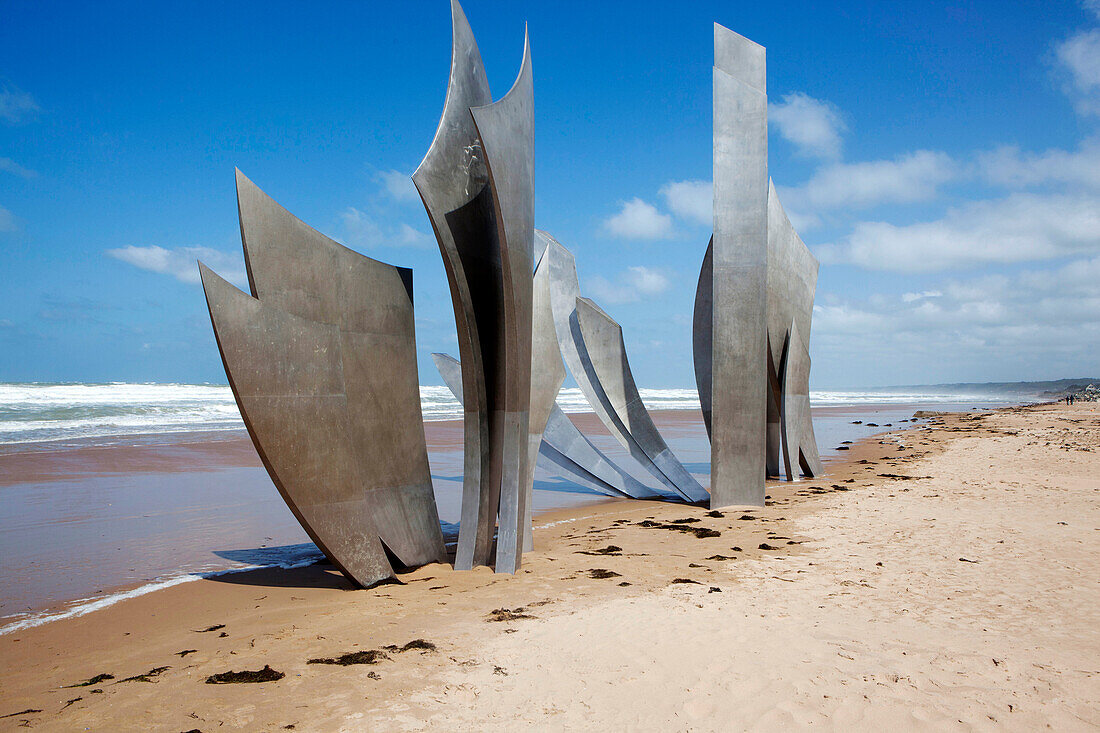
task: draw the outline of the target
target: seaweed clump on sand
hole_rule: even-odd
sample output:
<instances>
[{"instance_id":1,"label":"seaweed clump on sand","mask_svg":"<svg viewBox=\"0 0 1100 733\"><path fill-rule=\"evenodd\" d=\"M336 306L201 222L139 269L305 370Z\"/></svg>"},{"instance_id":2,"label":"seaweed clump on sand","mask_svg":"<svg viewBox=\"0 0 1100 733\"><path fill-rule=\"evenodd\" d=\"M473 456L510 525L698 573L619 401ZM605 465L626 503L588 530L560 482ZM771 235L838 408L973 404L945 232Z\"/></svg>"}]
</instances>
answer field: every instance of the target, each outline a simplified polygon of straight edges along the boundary
<instances>
[{"instance_id":1,"label":"seaweed clump on sand","mask_svg":"<svg viewBox=\"0 0 1100 733\"><path fill-rule=\"evenodd\" d=\"M613 556L621 555L622 551L621 547L614 545L609 545L603 548L594 550L580 551L578 554L590 555Z\"/></svg>"},{"instance_id":2,"label":"seaweed clump on sand","mask_svg":"<svg viewBox=\"0 0 1100 733\"><path fill-rule=\"evenodd\" d=\"M391 659L384 651L371 649L373 650L364 650L346 653L337 657L323 658L313 658L308 660L308 664L324 664L344 666L367 664L376 664L381 661Z\"/></svg>"},{"instance_id":3,"label":"seaweed clump on sand","mask_svg":"<svg viewBox=\"0 0 1100 733\"><path fill-rule=\"evenodd\" d=\"M589 576L594 579L608 579L616 577L621 577L621 574L607 569L599 568L589 569Z\"/></svg>"},{"instance_id":4,"label":"seaweed clump on sand","mask_svg":"<svg viewBox=\"0 0 1100 733\"><path fill-rule=\"evenodd\" d=\"M285 677L284 673L274 670L267 664L260 670L234 672L236 671L229 671L212 675L205 680L205 684L261 683L277 681Z\"/></svg>"},{"instance_id":5,"label":"seaweed clump on sand","mask_svg":"<svg viewBox=\"0 0 1100 733\"><path fill-rule=\"evenodd\" d=\"M676 578L671 581L671 584L692 584L703 585L696 580L685 578Z\"/></svg>"},{"instance_id":6,"label":"seaweed clump on sand","mask_svg":"<svg viewBox=\"0 0 1100 733\"><path fill-rule=\"evenodd\" d=\"M114 684L119 684L127 682L137 681L146 682L152 682L152 677L158 676L169 669L171 667L166 666L154 668L145 673L119 680Z\"/></svg>"},{"instance_id":7,"label":"seaweed clump on sand","mask_svg":"<svg viewBox=\"0 0 1100 733\"><path fill-rule=\"evenodd\" d=\"M3 715L0 715L0 718L7 718L25 715L42 713L43 711L40 709L31 709L29 708L22 711L17 712Z\"/></svg>"},{"instance_id":8,"label":"seaweed clump on sand","mask_svg":"<svg viewBox=\"0 0 1100 733\"><path fill-rule=\"evenodd\" d=\"M101 673L90 678L82 682L63 686L65 688L71 688L92 686L104 681L114 679L114 675L103 673Z\"/></svg>"},{"instance_id":9,"label":"seaweed clump on sand","mask_svg":"<svg viewBox=\"0 0 1100 733\"><path fill-rule=\"evenodd\" d=\"M526 613L524 607L518 607L514 609L500 608L491 611L486 620L488 622L503 622L524 619L533 619L537 617Z\"/></svg>"},{"instance_id":10,"label":"seaweed clump on sand","mask_svg":"<svg viewBox=\"0 0 1100 733\"><path fill-rule=\"evenodd\" d=\"M648 528L656 528L679 531L694 534L697 538L701 539L721 536L720 532L709 528L693 526L688 524L662 523L650 520L645 520L636 524L638 526Z\"/></svg>"},{"instance_id":11,"label":"seaweed clump on sand","mask_svg":"<svg viewBox=\"0 0 1100 733\"><path fill-rule=\"evenodd\" d=\"M421 638L413 640L401 646L395 645L387 645L382 648L386 650L397 653L402 653L407 651L418 650L428 652L433 652L438 651L437 646L431 642Z\"/></svg>"}]
</instances>

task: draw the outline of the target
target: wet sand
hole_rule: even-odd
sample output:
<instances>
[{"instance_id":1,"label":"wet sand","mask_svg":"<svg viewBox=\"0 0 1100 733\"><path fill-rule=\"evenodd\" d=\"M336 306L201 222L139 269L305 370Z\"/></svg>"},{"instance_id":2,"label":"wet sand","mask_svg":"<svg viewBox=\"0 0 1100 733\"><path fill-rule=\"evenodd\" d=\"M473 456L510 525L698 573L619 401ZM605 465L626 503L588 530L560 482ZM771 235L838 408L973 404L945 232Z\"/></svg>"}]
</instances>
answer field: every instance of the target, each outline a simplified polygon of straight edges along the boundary
<instances>
[{"instance_id":1,"label":"wet sand","mask_svg":"<svg viewBox=\"0 0 1100 733\"><path fill-rule=\"evenodd\" d=\"M355 591L328 566L246 572L162 590L92 614L0 636L1 729L311 730L604 729L1004 729L1094 730L1100 723L1100 574L1100 410L1088 404L1004 409L991 414L946 416L935 423L855 442L820 480L770 483L767 508L719 512L661 502L617 501L543 515L537 523L535 550L515 577L429 566L401 576L402 584ZM252 684L205 684L217 673L263 670L267 666L280 679ZM318 663L351 653L351 665ZM86 686L66 687L109 674Z\"/></svg>"},{"instance_id":2,"label":"wet sand","mask_svg":"<svg viewBox=\"0 0 1100 733\"><path fill-rule=\"evenodd\" d=\"M78 599L82 604L143 587L147 589L190 573L214 572L253 565L295 564L317 551L280 498L243 430L113 437L109 446L72 440L0 446L0 631L26 615L61 611ZM458 421L426 422L426 436L437 503L448 541L457 537L462 478L462 424ZM699 411L654 411L655 420L674 451L705 487L708 483L709 447ZM830 408L814 411L826 457L842 435L851 438L885 427L851 426L851 418L883 423L910 415L915 406ZM544 461L535 473L534 512L602 503L607 498L560 477ZM593 413L572 415L574 420L599 447L642 482L659 489L659 484L609 435Z\"/></svg>"}]
</instances>

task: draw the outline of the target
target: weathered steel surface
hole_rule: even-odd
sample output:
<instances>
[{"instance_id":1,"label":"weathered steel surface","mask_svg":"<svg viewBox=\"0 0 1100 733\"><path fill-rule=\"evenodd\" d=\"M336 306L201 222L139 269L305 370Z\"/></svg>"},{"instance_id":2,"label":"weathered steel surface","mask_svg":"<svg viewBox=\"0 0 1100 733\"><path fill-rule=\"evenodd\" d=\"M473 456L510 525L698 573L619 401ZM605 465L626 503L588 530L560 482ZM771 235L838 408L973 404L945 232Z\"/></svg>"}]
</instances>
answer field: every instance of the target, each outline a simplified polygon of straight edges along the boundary
<instances>
[{"instance_id":1,"label":"weathered steel surface","mask_svg":"<svg viewBox=\"0 0 1100 733\"><path fill-rule=\"evenodd\" d=\"M576 305L580 292L574 257L568 250L547 233L538 232L549 241L545 256L549 258L551 281L551 302L557 336L563 359L589 404L608 430L635 459L666 487L680 495L681 490L657 465L632 435L613 409L605 391L593 372L588 351L577 324Z\"/></svg>"},{"instance_id":2,"label":"weathered steel surface","mask_svg":"<svg viewBox=\"0 0 1100 733\"><path fill-rule=\"evenodd\" d=\"M708 244L701 266L694 303L693 318L693 360L699 398L704 422L709 439L711 437L712 403L711 395L712 379L712 353L713 349L712 330L713 308L713 236Z\"/></svg>"},{"instance_id":3,"label":"weathered steel surface","mask_svg":"<svg viewBox=\"0 0 1100 733\"><path fill-rule=\"evenodd\" d=\"M523 551L530 551L533 547L532 523L531 519L533 482L537 459L543 440L543 435L552 411L556 406L556 398L566 375L558 347L550 301L549 264L544 259L545 243L539 242L534 245L540 252L532 284L530 407L528 426L527 474L525 484Z\"/></svg>"},{"instance_id":4,"label":"weathered steel surface","mask_svg":"<svg viewBox=\"0 0 1100 733\"><path fill-rule=\"evenodd\" d=\"M492 102L481 57L471 29L458 1L451 2L453 28L451 68L444 110L429 151L412 177L430 218L446 270L455 316L460 356L467 368L462 370L464 393L464 469L460 532L454 567L460 570L489 564L497 514L501 469L501 443L492 419L496 398L503 392L504 354L502 350L503 316L501 260L496 218L480 138L469 109Z\"/></svg>"},{"instance_id":5,"label":"weathered steel surface","mask_svg":"<svg viewBox=\"0 0 1100 733\"><path fill-rule=\"evenodd\" d=\"M580 431L563 411L555 403L544 433L543 454L583 485L610 496L626 496L632 498L657 498L659 494L633 477L608 458Z\"/></svg>"},{"instance_id":6,"label":"weathered steel surface","mask_svg":"<svg viewBox=\"0 0 1100 733\"><path fill-rule=\"evenodd\" d=\"M580 485L610 496L637 498L655 498L658 494L621 469L592 444L555 403L551 408L538 453L551 461L560 472ZM460 362L449 355L434 353L432 358L443 380L459 402L463 401Z\"/></svg>"},{"instance_id":7,"label":"weathered steel surface","mask_svg":"<svg viewBox=\"0 0 1100 733\"><path fill-rule=\"evenodd\" d=\"M683 466L668 447L653 422L641 398L630 370L621 329L618 323L587 298L577 298L575 303L577 327L588 357L586 367L591 369L590 378L601 385L609 406L619 422L652 461L675 485L679 493L690 501L705 501L708 497L707 492Z\"/></svg>"},{"instance_id":8,"label":"weathered steel surface","mask_svg":"<svg viewBox=\"0 0 1100 733\"><path fill-rule=\"evenodd\" d=\"M711 434L712 451L711 506L763 505L766 462L767 373L766 300L768 168L765 56L764 48L716 24L714 28L715 67L713 71L713 151L714 197L712 351L711 395L712 399Z\"/></svg>"},{"instance_id":9,"label":"weathered steel surface","mask_svg":"<svg viewBox=\"0 0 1100 733\"><path fill-rule=\"evenodd\" d=\"M774 183L770 181L768 204L767 324L769 348L768 355L769 385L767 451L769 475L778 475L781 446L781 414L788 399L779 371L784 362L784 350L793 334L789 332L795 324L800 344L808 345L819 264L795 231L779 200ZM797 478L798 457L785 457L783 462L788 478L793 477L789 469L793 464ZM804 416L805 426L800 421L798 431L808 430L812 439L812 421L808 408ZM808 392L808 363L804 382L797 385L800 394ZM816 460L816 472L820 472L820 461ZM816 443L813 451L816 456Z\"/></svg>"},{"instance_id":10,"label":"weathered steel surface","mask_svg":"<svg viewBox=\"0 0 1100 733\"><path fill-rule=\"evenodd\" d=\"M347 422L350 448L361 467L361 480L369 487L400 488L391 502L378 502L376 526L387 546L408 566L441 559L443 550L436 505L431 484L420 409L413 312L411 270L394 267L359 254L331 240L299 220L262 191L238 170L236 176L238 207L246 265L252 294L266 307L319 324L337 327L340 336L341 352L330 356L341 369L350 418ZM301 369L322 360L325 355L288 353L286 359L305 359ZM394 450L408 456L408 470L396 472L392 465ZM328 459L351 464L352 459L333 453ZM266 365L258 356L255 369ZM268 368L284 368L277 364L267 364Z\"/></svg>"},{"instance_id":11,"label":"weathered steel surface","mask_svg":"<svg viewBox=\"0 0 1100 733\"><path fill-rule=\"evenodd\" d=\"M531 389L534 189L533 184L534 143L533 82L529 41L525 32L523 60L517 79L507 94L495 103L470 109L481 141L489 177L499 245L502 294L502 337L499 347L503 355L503 391L494 397L492 421L500 426L501 466L499 512L495 571L513 573L521 566L526 510Z\"/></svg>"},{"instance_id":12,"label":"weathered steel surface","mask_svg":"<svg viewBox=\"0 0 1100 733\"><path fill-rule=\"evenodd\" d=\"M767 314L770 355L776 367L780 362L780 357L785 339L792 322L796 324L803 343L809 342L819 263L795 231L778 198L774 183L770 181L768 204Z\"/></svg>"},{"instance_id":13,"label":"weathered steel surface","mask_svg":"<svg viewBox=\"0 0 1100 733\"><path fill-rule=\"evenodd\" d=\"M444 550L429 472L420 407L415 351L411 272L363 257L316 232L274 202L237 171L238 207L252 297L243 293L200 264L200 272L225 369L249 433L278 490L311 537L336 566L357 584L369 585L394 575L382 543L406 566L443 560Z\"/></svg>"},{"instance_id":14,"label":"weathered steel surface","mask_svg":"<svg viewBox=\"0 0 1100 733\"><path fill-rule=\"evenodd\" d=\"M798 480L800 469L808 476L820 475L822 468L811 417L808 384L810 369L809 353L796 322L792 321L782 372L783 391L782 428L784 448L783 453L784 467L788 480Z\"/></svg>"}]
</instances>

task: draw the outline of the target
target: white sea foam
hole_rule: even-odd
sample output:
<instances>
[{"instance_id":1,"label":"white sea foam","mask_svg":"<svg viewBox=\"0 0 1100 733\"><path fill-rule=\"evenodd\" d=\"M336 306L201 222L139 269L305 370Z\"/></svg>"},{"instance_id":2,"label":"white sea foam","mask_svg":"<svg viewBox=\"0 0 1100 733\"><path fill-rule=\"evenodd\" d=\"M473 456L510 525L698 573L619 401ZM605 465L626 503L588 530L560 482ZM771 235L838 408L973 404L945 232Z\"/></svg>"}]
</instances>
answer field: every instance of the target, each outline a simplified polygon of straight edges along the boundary
<instances>
[{"instance_id":1,"label":"white sea foam","mask_svg":"<svg viewBox=\"0 0 1100 733\"><path fill-rule=\"evenodd\" d=\"M92 384L0 383L0 445L64 440L97 441L115 440L120 436L165 434L196 431L242 430L243 423L231 391L227 385L127 383ZM939 394L905 390L889 391L813 391L810 400L817 406L836 406L870 404L989 402L1007 401L984 395ZM460 419L462 414L461 406L446 387L426 385L419 388L423 418L429 421ZM644 403L651 410L699 409L697 390L688 388L648 389L639 389ZM591 410L580 389L574 387L561 390L557 403L564 412L585 412Z\"/></svg>"}]
</instances>

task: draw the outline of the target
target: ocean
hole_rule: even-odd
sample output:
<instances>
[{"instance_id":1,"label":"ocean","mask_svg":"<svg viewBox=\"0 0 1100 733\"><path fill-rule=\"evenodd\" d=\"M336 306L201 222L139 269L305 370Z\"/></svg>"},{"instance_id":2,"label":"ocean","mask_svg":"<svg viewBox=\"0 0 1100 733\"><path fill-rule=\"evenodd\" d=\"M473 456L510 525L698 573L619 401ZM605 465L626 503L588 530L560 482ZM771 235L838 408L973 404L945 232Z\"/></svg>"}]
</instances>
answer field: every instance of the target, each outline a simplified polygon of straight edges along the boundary
<instances>
[{"instance_id":1,"label":"ocean","mask_svg":"<svg viewBox=\"0 0 1100 733\"><path fill-rule=\"evenodd\" d=\"M129 437L168 435L191 432L240 431L244 427L229 386L212 384L144 383L108 383L0 383L0 446L33 448L33 444L54 443L58 448L70 443L105 445L126 444ZM931 393L907 390L871 391L811 391L811 402L815 407L905 404L1000 403L1009 404L1014 401L1000 395ZM446 387L426 385L419 388L424 421L461 419L461 406ZM699 405L697 390L689 388L639 389L644 403L651 410L697 409ZM558 397L558 404L567 414L591 411L579 388L565 388Z\"/></svg>"}]
</instances>

